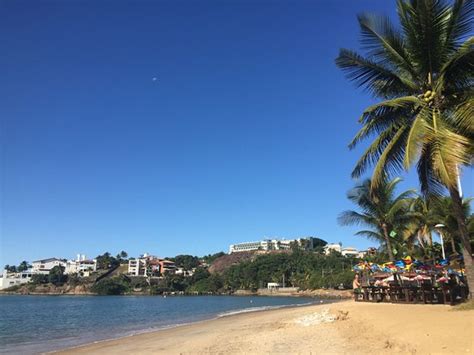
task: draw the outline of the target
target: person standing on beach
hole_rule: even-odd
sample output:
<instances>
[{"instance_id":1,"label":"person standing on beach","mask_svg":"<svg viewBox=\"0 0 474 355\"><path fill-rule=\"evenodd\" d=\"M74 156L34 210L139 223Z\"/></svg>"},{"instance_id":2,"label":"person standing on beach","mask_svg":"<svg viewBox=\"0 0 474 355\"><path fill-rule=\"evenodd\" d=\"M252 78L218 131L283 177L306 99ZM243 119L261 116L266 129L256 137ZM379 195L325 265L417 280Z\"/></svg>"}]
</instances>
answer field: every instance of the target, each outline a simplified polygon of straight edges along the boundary
<instances>
[{"instance_id":1,"label":"person standing on beach","mask_svg":"<svg viewBox=\"0 0 474 355\"><path fill-rule=\"evenodd\" d=\"M360 275L356 274L355 275L353 282L354 300L357 300L357 296L360 291L360 285L359 276Z\"/></svg>"}]
</instances>

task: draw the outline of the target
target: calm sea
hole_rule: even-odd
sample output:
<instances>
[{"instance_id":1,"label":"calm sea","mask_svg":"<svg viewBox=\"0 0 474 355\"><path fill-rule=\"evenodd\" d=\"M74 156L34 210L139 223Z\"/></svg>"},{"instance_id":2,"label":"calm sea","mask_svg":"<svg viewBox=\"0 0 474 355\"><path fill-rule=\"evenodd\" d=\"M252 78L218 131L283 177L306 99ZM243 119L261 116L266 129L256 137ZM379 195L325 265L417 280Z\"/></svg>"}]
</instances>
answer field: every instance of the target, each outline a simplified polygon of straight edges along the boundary
<instances>
[{"instance_id":1,"label":"calm sea","mask_svg":"<svg viewBox=\"0 0 474 355\"><path fill-rule=\"evenodd\" d=\"M236 313L312 303L317 300L308 298L274 297L201 296L180 296L174 297L141 296L0 296L0 353L29 354L50 351L72 346L160 329Z\"/></svg>"}]
</instances>

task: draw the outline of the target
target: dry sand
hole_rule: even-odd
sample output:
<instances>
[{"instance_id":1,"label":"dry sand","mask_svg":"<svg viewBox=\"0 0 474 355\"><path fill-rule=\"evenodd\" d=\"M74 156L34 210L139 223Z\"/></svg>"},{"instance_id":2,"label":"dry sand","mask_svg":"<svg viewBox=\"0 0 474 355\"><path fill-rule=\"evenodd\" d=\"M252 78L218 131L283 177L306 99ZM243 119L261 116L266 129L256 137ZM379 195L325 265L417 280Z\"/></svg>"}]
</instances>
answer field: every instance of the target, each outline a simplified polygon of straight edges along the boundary
<instances>
[{"instance_id":1,"label":"dry sand","mask_svg":"<svg viewBox=\"0 0 474 355\"><path fill-rule=\"evenodd\" d=\"M334 304L282 309L241 314L170 329L87 345L62 351L65 354L85 353L90 354L265 354L273 353L288 354L326 354L330 353L363 354L388 354L392 353L417 354L473 354L474 311L453 311L450 306L433 305L374 304L346 301Z\"/></svg>"}]
</instances>

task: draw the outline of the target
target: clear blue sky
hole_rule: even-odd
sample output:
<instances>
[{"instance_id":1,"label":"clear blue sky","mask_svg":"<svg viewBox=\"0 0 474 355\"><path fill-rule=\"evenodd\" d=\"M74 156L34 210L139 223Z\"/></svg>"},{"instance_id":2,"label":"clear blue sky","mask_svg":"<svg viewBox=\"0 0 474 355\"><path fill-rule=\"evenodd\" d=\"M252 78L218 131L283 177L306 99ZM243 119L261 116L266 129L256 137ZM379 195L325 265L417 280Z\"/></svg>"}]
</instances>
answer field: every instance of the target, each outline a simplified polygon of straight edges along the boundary
<instances>
[{"instance_id":1,"label":"clear blue sky","mask_svg":"<svg viewBox=\"0 0 474 355\"><path fill-rule=\"evenodd\" d=\"M365 11L395 15L393 1L134 1L11 1L0 2L1 81L0 96L2 166L1 264L55 256L69 258L80 252L93 257L100 253L127 250L132 257L146 251L163 257L184 253L200 255L226 250L229 244L271 236L290 237L311 234L333 242L364 248L373 243L352 236L355 229L337 226L337 214L351 207L344 194L354 183L349 174L361 150L349 151L346 145L358 129L357 117L373 100L347 81L333 63L340 47L359 48L356 14ZM472 172L465 172L464 185L466 194L473 196ZM403 187L417 187L416 178L407 176Z\"/></svg>"}]
</instances>

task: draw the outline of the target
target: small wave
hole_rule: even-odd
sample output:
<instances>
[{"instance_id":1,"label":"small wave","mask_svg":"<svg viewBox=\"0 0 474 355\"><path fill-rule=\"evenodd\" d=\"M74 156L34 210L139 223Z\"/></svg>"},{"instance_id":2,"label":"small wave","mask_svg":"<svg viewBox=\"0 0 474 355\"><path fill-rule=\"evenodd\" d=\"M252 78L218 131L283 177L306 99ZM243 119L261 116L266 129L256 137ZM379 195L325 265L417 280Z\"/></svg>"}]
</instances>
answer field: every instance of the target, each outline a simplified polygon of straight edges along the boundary
<instances>
[{"instance_id":1,"label":"small wave","mask_svg":"<svg viewBox=\"0 0 474 355\"><path fill-rule=\"evenodd\" d=\"M274 306L270 306L252 307L236 310L235 310L217 314L217 318L219 318L245 313L263 311L268 310L285 308L305 306L315 304L314 302L308 302L306 303L298 304L280 305Z\"/></svg>"}]
</instances>

